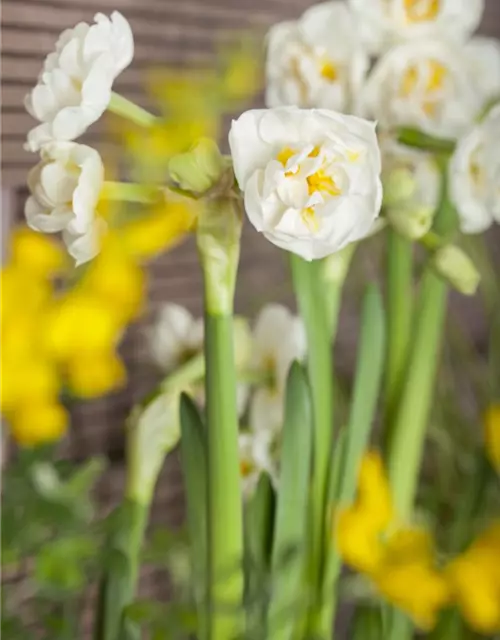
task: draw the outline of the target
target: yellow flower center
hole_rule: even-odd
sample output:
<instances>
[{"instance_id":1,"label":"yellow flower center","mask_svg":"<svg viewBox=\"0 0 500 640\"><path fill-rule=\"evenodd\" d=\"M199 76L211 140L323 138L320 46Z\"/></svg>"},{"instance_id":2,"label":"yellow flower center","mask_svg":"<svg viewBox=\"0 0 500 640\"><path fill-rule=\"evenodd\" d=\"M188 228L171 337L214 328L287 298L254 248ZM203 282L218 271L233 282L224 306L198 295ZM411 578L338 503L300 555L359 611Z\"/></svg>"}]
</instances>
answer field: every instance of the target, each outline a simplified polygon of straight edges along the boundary
<instances>
[{"instance_id":1,"label":"yellow flower center","mask_svg":"<svg viewBox=\"0 0 500 640\"><path fill-rule=\"evenodd\" d=\"M320 169L315 173L307 177L308 189L310 195L316 192L325 192L333 196L337 196L341 194L341 191L331 176L326 175L324 171Z\"/></svg>"},{"instance_id":2,"label":"yellow flower center","mask_svg":"<svg viewBox=\"0 0 500 640\"><path fill-rule=\"evenodd\" d=\"M320 69L320 73L321 77L330 82L335 82L338 78L338 69L336 65L332 62L328 60L322 62Z\"/></svg>"},{"instance_id":3,"label":"yellow flower center","mask_svg":"<svg viewBox=\"0 0 500 640\"><path fill-rule=\"evenodd\" d=\"M249 461L245 460L240 460L240 473L243 478L247 477L253 471L253 467L251 463Z\"/></svg>"},{"instance_id":4,"label":"yellow flower center","mask_svg":"<svg viewBox=\"0 0 500 640\"><path fill-rule=\"evenodd\" d=\"M426 84L424 90L424 94L426 98L423 102L422 107L425 113L430 116L434 115L436 110L436 96L434 94L442 88L448 72L445 66L439 62L431 59L428 63L429 72ZM412 65L407 70L403 77L400 92L401 97L408 97L415 91L420 77L420 71L417 65Z\"/></svg>"},{"instance_id":5,"label":"yellow flower center","mask_svg":"<svg viewBox=\"0 0 500 640\"><path fill-rule=\"evenodd\" d=\"M407 19L409 22L414 23L423 22L433 20L437 17L440 7L440 0L404 0L404 7Z\"/></svg>"}]
</instances>

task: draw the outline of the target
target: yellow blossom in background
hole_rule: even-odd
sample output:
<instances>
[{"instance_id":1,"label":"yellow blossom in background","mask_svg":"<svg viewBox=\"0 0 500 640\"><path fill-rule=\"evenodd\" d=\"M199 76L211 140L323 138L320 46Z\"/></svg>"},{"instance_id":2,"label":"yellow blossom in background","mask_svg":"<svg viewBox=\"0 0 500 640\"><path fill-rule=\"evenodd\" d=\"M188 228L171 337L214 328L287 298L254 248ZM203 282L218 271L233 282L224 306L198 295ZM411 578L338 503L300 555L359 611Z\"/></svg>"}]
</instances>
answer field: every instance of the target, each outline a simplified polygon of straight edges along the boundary
<instances>
[{"instance_id":1,"label":"yellow blossom in background","mask_svg":"<svg viewBox=\"0 0 500 640\"><path fill-rule=\"evenodd\" d=\"M446 571L454 596L463 615L471 627L481 633L492 634L500 631L500 521L495 522L473 542L466 551L451 562Z\"/></svg>"},{"instance_id":2,"label":"yellow blossom in background","mask_svg":"<svg viewBox=\"0 0 500 640\"><path fill-rule=\"evenodd\" d=\"M64 267L67 266L67 259L66 254L61 247L44 235L33 231L23 227L16 230L12 235L10 243L11 262L21 266L24 271L37 279L49 279L54 277L61 273Z\"/></svg>"},{"instance_id":3,"label":"yellow blossom in background","mask_svg":"<svg viewBox=\"0 0 500 640\"><path fill-rule=\"evenodd\" d=\"M10 428L17 442L23 446L32 446L56 440L62 437L67 429L68 417L65 410L57 400L36 400L31 399L21 407L17 409L14 415L10 419Z\"/></svg>"},{"instance_id":4,"label":"yellow blossom in background","mask_svg":"<svg viewBox=\"0 0 500 640\"><path fill-rule=\"evenodd\" d=\"M484 427L484 434L486 450L489 459L492 465L499 474L500 472L500 404L492 404L485 412L483 421Z\"/></svg>"},{"instance_id":5,"label":"yellow blossom in background","mask_svg":"<svg viewBox=\"0 0 500 640\"><path fill-rule=\"evenodd\" d=\"M435 569L433 541L427 531L414 527L404 528L397 526L389 483L380 455L372 451L365 454L360 466L357 497L352 506L342 509L338 515L336 527L336 540L341 557L349 565L367 576L380 594L407 613L420 628L427 629L434 627L438 611L450 601L450 591L445 578Z\"/></svg>"},{"instance_id":6,"label":"yellow blossom in background","mask_svg":"<svg viewBox=\"0 0 500 640\"><path fill-rule=\"evenodd\" d=\"M105 352L87 353L75 356L68 364L68 382L70 390L76 395L83 398L88 398L97 397L106 394L123 386L126 381L126 371L124 365L120 359L112 352Z\"/></svg>"}]
</instances>

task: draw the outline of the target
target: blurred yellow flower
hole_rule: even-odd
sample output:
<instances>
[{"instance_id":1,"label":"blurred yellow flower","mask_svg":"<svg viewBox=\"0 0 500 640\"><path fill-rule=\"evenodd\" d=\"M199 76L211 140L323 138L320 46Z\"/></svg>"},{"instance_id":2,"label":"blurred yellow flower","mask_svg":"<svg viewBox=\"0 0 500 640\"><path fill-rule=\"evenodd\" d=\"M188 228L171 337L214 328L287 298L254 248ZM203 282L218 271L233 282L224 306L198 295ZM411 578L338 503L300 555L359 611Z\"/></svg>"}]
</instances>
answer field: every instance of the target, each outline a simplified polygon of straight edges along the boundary
<instances>
[{"instance_id":1,"label":"blurred yellow flower","mask_svg":"<svg viewBox=\"0 0 500 640\"><path fill-rule=\"evenodd\" d=\"M34 446L39 444L56 440L60 438L65 433L68 422L68 417L66 412L62 406L54 399L40 400L30 398L30 401L25 403L17 409L10 419L10 424L11 430L17 442L23 446Z\"/></svg>"},{"instance_id":2,"label":"blurred yellow flower","mask_svg":"<svg viewBox=\"0 0 500 640\"><path fill-rule=\"evenodd\" d=\"M484 427L484 436L487 455L491 463L497 472L500 473L500 404L492 404L485 412L483 421Z\"/></svg>"},{"instance_id":3,"label":"blurred yellow flower","mask_svg":"<svg viewBox=\"0 0 500 640\"><path fill-rule=\"evenodd\" d=\"M21 265L23 270L28 274L34 278L47 279L53 278L60 273L66 264L66 255L62 248L42 234L21 226L13 232L10 243L11 261L16 264Z\"/></svg>"},{"instance_id":4,"label":"blurred yellow flower","mask_svg":"<svg viewBox=\"0 0 500 640\"><path fill-rule=\"evenodd\" d=\"M380 594L406 612L419 627L427 629L434 625L439 610L450 601L450 593L446 580L434 567L434 550L431 536L421 528L402 528L397 526L389 484L380 455L372 451L365 454L360 467L357 496L352 506L342 509L338 515L336 527L336 540L341 557L349 565L367 576Z\"/></svg>"},{"instance_id":5,"label":"blurred yellow flower","mask_svg":"<svg viewBox=\"0 0 500 640\"><path fill-rule=\"evenodd\" d=\"M123 386L126 381L126 371L122 362L113 351L108 352L96 353L85 353L80 355L76 355L68 364L68 380L71 391L76 395L83 398L90 398L104 395Z\"/></svg>"},{"instance_id":6,"label":"blurred yellow flower","mask_svg":"<svg viewBox=\"0 0 500 640\"><path fill-rule=\"evenodd\" d=\"M455 598L465 618L472 628L483 634L492 634L500 631L500 521L497 521L475 540L466 551L451 562L446 571Z\"/></svg>"}]
</instances>

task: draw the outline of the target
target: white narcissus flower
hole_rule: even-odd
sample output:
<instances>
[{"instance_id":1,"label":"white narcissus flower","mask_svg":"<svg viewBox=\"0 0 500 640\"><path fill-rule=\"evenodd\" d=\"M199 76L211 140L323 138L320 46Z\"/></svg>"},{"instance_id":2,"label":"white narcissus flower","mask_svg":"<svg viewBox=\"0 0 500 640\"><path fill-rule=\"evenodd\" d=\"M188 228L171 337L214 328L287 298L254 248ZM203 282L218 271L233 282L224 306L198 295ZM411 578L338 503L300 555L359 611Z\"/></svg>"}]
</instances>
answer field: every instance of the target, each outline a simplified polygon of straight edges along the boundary
<instances>
[{"instance_id":1,"label":"white narcissus flower","mask_svg":"<svg viewBox=\"0 0 500 640\"><path fill-rule=\"evenodd\" d=\"M380 153L375 132L375 124L359 118L320 109L302 110L292 106L272 109L248 111L232 122L229 139L236 179L244 194L245 208L252 225L275 245L299 255L307 260L322 258L363 237L369 232L379 213L382 198Z\"/></svg>"},{"instance_id":2,"label":"white narcissus flower","mask_svg":"<svg viewBox=\"0 0 500 640\"><path fill-rule=\"evenodd\" d=\"M270 107L293 105L306 108L311 107L325 108L341 111L352 111L355 99L366 74L369 62L368 57L360 45L357 29L350 11L343 2L329 1L314 6L307 10L299 20L280 23L272 27L268 35L266 69L266 104Z\"/></svg>"},{"instance_id":3,"label":"white narcissus flower","mask_svg":"<svg viewBox=\"0 0 500 640\"><path fill-rule=\"evenodd\" d=\"M29 113L42 123L29 132L26 149L37 152L44 144L53 140L74 140L101 116L109 103L113 81L131 62L134 50L133 36L128 21L116 10L109 18L100 13L95 16L95 24L80 23L72 29L67 29L60 35L54 51L47 56L36 86L26 97L25 105Z\"/></svg>"},{"instance_id":4,"label":"white narcissus flower","mask_svg":"<svg viewBox=\"0 0 500 640\"><path fill-rule=\"evenodd\" d=\"M399 233L411 239L418 239L430 230L440 198L441 186L441 174L433 155L422 151L401 145L392 140L388 140L381 143L383 161L384 207L386 216Z\"/></svg>"},{"instance_id":5,"label":"white narcissus flower","mask_svg":"<svg viewBox=\"0 0 500 640\"><path fill-rule=\"evenodd\" d=\"M266 375L267 381L256 389L251 400L249 416L251 430L255 432L260 431L275 433L281 429L283 423L285 390L288 371L294 360L302 361L306 358L307 346L305 328L301 318L292 314L286 307L278 304L268 304L260 312L256 320L254 331L254 346L253 367L255 371Z\"/></svg>"},{"instance_id":6,"label":"white narcissus flower","mask_svg":"<svg viewBox=\"0 0 500 640\"><path fill-rule=\"evenodd\" d=\"M248 433L240 433L238 439L240 472L242 483L243 495L247 499L252 495L256 488L261 474L268 473L272 481L276 486L277 478L277 468L271 453L272 445L272 438L270 433L262 432L252 432Z\"/></svg>"},{"instance_id":7,"label":"white narcissus flower","mask_svg":"<svg viewBox=\"0 0 500 640\"><path fill-rule=\"evenodd\" d=\"M191 358L202 351L204 331L202 318L197 319L185 308L177 304L169 303L162 306L159 313L157 321L149 332L149 341L150 353L161 369L167 372L171 372Z\"/></svg>"},{"instance_id":8,"label":"white narcissus flower","mask_svg":"<svg viewBox=\"0 0 500 640\"><path fill-rule=\"evenodd\" d=\"M63 231L63 237L70 253L79 264L95 256L98 251L99 245L97 241L99 232L103 230L104 222L97 218L96 209L104 178L104 167L99 153L90 147L72 142L53 142L42 148L41 161L28 174L28 184L31 194L25 205L25 214L28 226L35 230L50 233Z\"/></svg>"},{"instance_id":9,"label":"white narcissus flower","mask_svg":"<svg viewBox=\"0 0 500 640\"><path fill-rule=\"evenodd\" d=\"M460 42L465 41L479 25L484 8L484 0L349 0L349 5L356 17L361 37L372 53L379 53L384 49L396 42L413 38L442 37Z\"/></svg>"},{"instance_id":10,"label":"white narcissus flower","mask_svg":"<svg viewBox=\"0 0 500 640\"><path fill-rule=\"evenodd\" d=\"M468 128L483 105L483 98L469 70L469 61L463 50L443 41L433 40L411 42L394 47L379 60L369 76L360 96L360 111L364 116L376 119L382 129L404 126L415 127L429 134L444 138L457 138Z\"/></svg>"},{"instance_id":11,"label":"white narcissus flower","mask_svg":"<svg viewBox=\"0 0 500 640\"><path fill-rule=\"evenodd\" d=\"M500 98L500 43L496 38L480 37L474 37L465 44L464 49L464 54L467 60L469 74L473 79L474 84L484 104L491 100Z\"/></svg>"},{"instance_id":12,"label":"white narcissus flower","mask_svg":"<svg viewBox=\"0 0 500 640\"><path fill-rule=\"evenodd\" d=\"M495 220L500 223L500 104L491 110L485 119L460 140L449 164L449 187L451 199L457 210L462 232L467 234L474 233L479 233L487 229Z\"/></svg>"}]
</instances>

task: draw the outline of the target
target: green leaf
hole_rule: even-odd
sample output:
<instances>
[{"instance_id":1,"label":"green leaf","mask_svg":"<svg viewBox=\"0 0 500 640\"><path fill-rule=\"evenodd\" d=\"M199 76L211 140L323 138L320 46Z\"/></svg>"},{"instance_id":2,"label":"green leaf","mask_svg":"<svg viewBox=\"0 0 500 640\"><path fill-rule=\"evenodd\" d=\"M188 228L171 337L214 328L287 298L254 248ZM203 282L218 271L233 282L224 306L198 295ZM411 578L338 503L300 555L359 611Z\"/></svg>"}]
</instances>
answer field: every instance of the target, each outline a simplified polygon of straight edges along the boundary
<instances>
[{"instance_id":1,"label":"green leaf","mask_svg":"<svg viewBox=\"0 0 500 640\"><path fill-rule=\"evenodd\" d=\"M86 562L97 554L97 547L95 541L88 536L82 535L75 536L56 540L45 545L40 551L36 558L35 569L35 578L42 587L59 591L79 592L84 586L86 581Z\"/></svg>"},{"instance_id":2,"label":"green leaf","mask_svg":"<svg viewBox=\"0 0 500 640\"><path fill-rule=\"evenodd\" d=\"M337 493L332 500L331 505L351 501L354 495L360 460L366 449L376 410L382 375L385 349L384 342L384 317L381 296L376 286L370 285L365 293L361 319L361 333L357 361L354 387L348 423L340 445L342 449L342 459L335 462L342 467L333 471L335 475L340 474L341 481L338 486ZM327 527L326 559L323 583L323 599L325 603L332 602L341 565L332 537L331 527ZM333 619L332 605L324 608L325 624Z\"/></svg>"},{"instance_id":3,"label":"green leaf","mask_svg":"<svg viewBox=\"0 0 500 640\"><path fill-rule=\"evenodd\" d=\"M312 416L309 386L306 374L302 366L295 361L290 370L287 382L285 412L280 467L280 479L276 513L274 541L272 556L272 588L271 601L268 614L268 628L269 636L272 640L289 639L292 635L300 610L300 602L304 603L303 583L302 579L306 554L306 543L308 515L308 504L312 454Z\"/></svg>"},{"instance_id":4,"label":"green leaf","mask_svg":"<svg viewBox=\"0 0 500 640\"><path fill-rule=\"evenodd\" d=\"M187 518L192 561L192 569L195 600L197 604L201 630L200 637L205 637L204 622L206 618L207 604L207 524L207 484L206 439L205 429L197 407L187 394L182 394L180 404L181 438L181 455L186 501Z\"/></svg>"}]
</instances>

